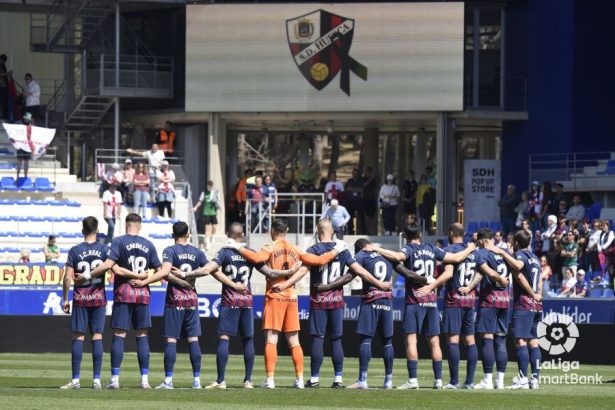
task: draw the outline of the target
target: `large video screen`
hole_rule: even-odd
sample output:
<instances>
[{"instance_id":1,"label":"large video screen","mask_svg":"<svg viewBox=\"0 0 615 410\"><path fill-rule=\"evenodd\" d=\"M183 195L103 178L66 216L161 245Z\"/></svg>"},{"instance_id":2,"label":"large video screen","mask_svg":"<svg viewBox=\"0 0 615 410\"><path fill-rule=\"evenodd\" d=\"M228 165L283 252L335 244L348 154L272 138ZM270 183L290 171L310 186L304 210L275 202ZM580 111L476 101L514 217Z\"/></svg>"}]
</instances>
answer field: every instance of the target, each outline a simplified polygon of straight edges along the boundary
<instances>
[{"instance_id":1,"label":"large video screen","mask_svg":"<svg viewBox=\"0 0 615 410\"><path fill-rule=\"evenodd\" d=\"M463 54L464 10L463 3L413 3L209 5L189 5L187 9L186 63L186 110L192 112L262 112L389 111L459 111L463 105Z\"/></svg>"}]
</instances>

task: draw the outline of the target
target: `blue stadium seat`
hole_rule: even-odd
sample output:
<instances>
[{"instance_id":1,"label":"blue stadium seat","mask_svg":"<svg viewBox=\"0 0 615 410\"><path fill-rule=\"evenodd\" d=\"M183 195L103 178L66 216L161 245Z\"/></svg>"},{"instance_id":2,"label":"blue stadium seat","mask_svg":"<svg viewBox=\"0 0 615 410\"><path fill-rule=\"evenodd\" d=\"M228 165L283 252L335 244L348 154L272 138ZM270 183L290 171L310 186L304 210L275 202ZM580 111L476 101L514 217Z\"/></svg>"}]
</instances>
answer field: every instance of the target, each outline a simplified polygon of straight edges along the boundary
<instances>
[{"instance_id":1,"label":"blue stadium seat","mask_svg":"<svg viewBox=\"0 0 615 410\"><path fill-rule=\"evenodd\" d=\"M17 187L19 190L28 191L34 191L35 189L32 181L30 177L20 177L17 181Z\"/></svg>"},{"instance_id":2,"label":"blue stadium seat","mask_svg":"<svg viewBox=\"0 0 615 410\"><path fill-rule=\"evenodd\" d=\"M5 176L0 179L0 189L10 191L14 191L18 189L15 185L15 181L13 177L11 177Z\"/></svg>"},{"instance_id":3,"label":"blue stadium seat","mask_svg":"<svg viewBox=\"0 0 615 410\"><path fill-rule=\"evenodd\" d=\"M501 223L498 221L492 221L491 223L490 221L489 227L493 232L500 231L501 229Z\"/></svg>"},{"instance_id":4,"label":"blue stadium seat","mask_svg":"<svg viewBox=\"0 0 615 410\"><path fill-rule=\"evenodd\" d=\"M611 298L615 297L615 293L614 293L613 289L609 288L605 288L603 291L602 296L604 298Z\"/></svg>"},{"instance_id":5,"label":"blue stadium seat","mask_svg":"<svg viewBox=\"0 0 615 410\"><path fill-rule=\"evenodd\" d=\"M602 297L603 289L599 287L593 287L595 288L591 288L588 293L588 297L593 298L598 298Z\"/></svg>"},{"instance_id":6,"label":"blue stadium seat","mask_svg":"<svg viewBox=\"0 0 615 410\"><path fill-rule=\"evenodd\" d=\"M478 226L478 229L487 228L489 228L489 222L485 221L481 221Z\"/></svg>"},{"instance_id":7,"label":"blue stadium seat","mask_svg":"<svg viewBox=\"0 0 615 410\"><path fill-rule=\"evenodd\" d=\"M606 167L604 171L600 172L596 172L597 175L615 175L615 160L609 160L606 165Z\"/></svg>"},{"instance_id":8,"label":"blue stadium seat","mask_svg":"<svg viewBox=\"0 0 615 410\"><path fill-rule=\"evenodd\" d=\"M591 216L588 215L589 218L592 219L600 218L600 216L602 208L601 204L597 203L593 203L588 210L588 212Z\"/></svg>"},{"instance_id":9,"label":"blue stadium seat","mask_svg":"<svg viewBox=\"0 0 615 410\"><path fill-rule=\"evenodd\" d=\"M36 188L36 190L46 192L50 192L54 190L54 189L51 185L49 179L46 177L37 177L34 184Z\"/></svg>"},{"instance_id":10,"label":"blue stadium seat","mask_svg":"<svg viewBox=\"0 0 615 410\"><path fill-rule=\"evenodd\" d=\"M468 224L467 231L468 235L471 235L479 229L478 226L477 222L469 222Z\"/></svg>"}]
</instances>

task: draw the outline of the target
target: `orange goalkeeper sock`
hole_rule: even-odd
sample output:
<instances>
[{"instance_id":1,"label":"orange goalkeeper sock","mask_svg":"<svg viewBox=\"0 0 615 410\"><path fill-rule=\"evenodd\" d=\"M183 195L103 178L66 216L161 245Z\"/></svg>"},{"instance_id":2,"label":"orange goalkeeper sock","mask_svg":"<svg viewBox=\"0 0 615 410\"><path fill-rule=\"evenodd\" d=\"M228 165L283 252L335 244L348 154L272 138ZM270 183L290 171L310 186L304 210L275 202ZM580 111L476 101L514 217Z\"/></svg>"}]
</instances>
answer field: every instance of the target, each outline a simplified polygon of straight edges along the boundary
<instances>
[{"instance_id":1,"label":"orange goalkeeper sock","mask_svg":"<svg viewBox=\"0 0 615 410\"><path fill-rule=\"evenodd\" d=\"M295 345L290 348L296 375L297 378L303 378L304 368L304 355L302 349L300 345Z\"/></svg>"},{"instance_id":2,"label":"orange goalkeeper sock","mask_svg":"<svg viewBox=\"0 0 615 410\"><path fill-rule=\"evenodd\" d=\"M265 367L267 378L273 378L274 376L277 359L277 345L272 343L265 343Z\"/></svg>"}]
</instances>

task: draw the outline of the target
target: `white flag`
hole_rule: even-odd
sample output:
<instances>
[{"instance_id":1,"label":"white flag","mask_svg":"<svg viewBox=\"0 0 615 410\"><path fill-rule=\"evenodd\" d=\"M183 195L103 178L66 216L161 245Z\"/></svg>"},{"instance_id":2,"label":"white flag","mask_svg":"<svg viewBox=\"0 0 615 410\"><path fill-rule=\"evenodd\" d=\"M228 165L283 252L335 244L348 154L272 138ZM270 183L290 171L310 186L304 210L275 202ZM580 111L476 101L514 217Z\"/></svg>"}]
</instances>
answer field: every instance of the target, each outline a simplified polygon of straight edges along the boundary
<instances>
[{"instance_id":1,"label":"white flag","mask_svg":"<svg viewBox=\"0 0 615 410\"><path fill-rule=\"evenodd\" d=\"M56 130L47 128L33 126L29 126L30 130L28 132L28 126L19 124L9 124L5 123L2 124L6 131L9 140L15 148L23 150L32 154L32 159L36 160L42 155L53 139Z\"/></svg>"}]
</instances>

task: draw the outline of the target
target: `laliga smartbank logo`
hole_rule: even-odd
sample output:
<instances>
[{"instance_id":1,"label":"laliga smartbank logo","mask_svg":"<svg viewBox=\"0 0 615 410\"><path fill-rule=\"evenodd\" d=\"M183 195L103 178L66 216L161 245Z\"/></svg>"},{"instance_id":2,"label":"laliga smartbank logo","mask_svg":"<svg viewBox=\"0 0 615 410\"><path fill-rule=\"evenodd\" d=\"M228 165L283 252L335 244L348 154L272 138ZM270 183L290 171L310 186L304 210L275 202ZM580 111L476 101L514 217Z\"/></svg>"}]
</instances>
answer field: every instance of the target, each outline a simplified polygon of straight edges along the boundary
<instances>
[{"instance_id":1,"label":"laliga smartbank logo","mask_svg":"<svg viewBox=\"0 0 615 410\"><path fill-rule=\"evenodd\" d=\"M574 348L579 337L579 330L571 316L561 313L552 312L543 318L543 320L538 324L537 331L539 347L553 356L558 356L571 352ZM556 360L547 361L540 363L539 368L541 372L539 379L539 384L602 384L602 376L596 373L591 375L581 374L575 371L580 370L579 361L570 361L562 360L561 357ZM549 370L548 374L544 374L544 370Z\"/></svg>"}]
</instances>

